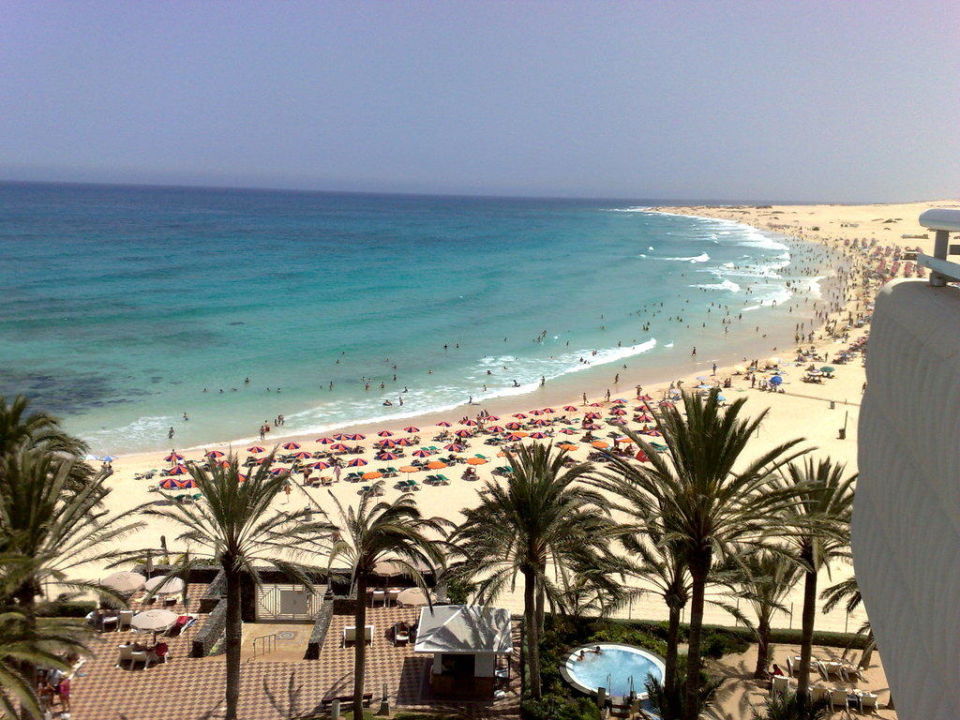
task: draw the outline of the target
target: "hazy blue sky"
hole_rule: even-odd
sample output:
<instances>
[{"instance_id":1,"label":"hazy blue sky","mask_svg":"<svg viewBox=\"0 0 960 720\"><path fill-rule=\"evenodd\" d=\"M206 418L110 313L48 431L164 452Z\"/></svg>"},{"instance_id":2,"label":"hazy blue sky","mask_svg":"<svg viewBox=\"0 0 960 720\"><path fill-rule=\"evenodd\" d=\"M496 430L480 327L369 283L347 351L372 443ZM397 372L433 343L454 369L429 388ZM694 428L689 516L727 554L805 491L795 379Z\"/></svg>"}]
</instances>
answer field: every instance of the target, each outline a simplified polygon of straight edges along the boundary
<instances>
[{"instance_id":1,"label":"hazy blue sky","mask_svg":"<svg viewBox=\"0 0 960 720\"><path fill-rule=\"evenodd\" d=\"M206 2L37 2L0 0L0 178L233 185L379 191L560 195L653 198L885 200L957 196L960 188L960 1L709 2Z\"/></svg>"}]
</instances>

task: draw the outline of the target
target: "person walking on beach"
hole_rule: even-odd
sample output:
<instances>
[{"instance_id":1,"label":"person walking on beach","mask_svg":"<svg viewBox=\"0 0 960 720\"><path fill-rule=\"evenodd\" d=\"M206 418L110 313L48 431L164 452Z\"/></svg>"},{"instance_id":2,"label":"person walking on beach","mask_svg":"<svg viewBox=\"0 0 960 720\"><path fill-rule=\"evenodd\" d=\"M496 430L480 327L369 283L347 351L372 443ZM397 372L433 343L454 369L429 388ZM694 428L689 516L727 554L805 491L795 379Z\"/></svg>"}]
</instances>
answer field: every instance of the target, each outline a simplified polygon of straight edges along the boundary
<instances>
[{"instance_id":1,"label":"person walking on beach","mask_svg":"<svg viewBox=\"0 0 960 720\"><path fill-rule=\"evenodd\" d=\"M697 351L696 353L696 348L695 346L692 348L691 357L696 357Z\"/></svg>"}]
</instances>

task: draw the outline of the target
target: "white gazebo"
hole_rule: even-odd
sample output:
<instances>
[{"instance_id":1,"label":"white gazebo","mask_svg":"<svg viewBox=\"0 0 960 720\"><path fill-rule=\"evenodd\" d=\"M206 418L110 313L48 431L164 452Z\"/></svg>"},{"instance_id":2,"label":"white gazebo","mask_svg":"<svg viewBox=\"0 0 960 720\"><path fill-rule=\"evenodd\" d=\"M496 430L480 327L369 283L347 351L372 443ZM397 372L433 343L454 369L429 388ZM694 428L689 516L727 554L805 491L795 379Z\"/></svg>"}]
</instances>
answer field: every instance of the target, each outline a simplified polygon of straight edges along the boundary
<instances>
[{"instance_id":1,"label":"white gazebo","mask_svg":"<svg viewBox=\"0 0 960 720\"><path fill-rule=\"evenodd\" d=\"M414 653L433 655L430 682L432 691L439 696L476 697L492 697L496 685L498 656L512 654L513 648L511 615L508 610L480 606L445 605L422 608L416 634Z\"/></svg>"}]
</instances>

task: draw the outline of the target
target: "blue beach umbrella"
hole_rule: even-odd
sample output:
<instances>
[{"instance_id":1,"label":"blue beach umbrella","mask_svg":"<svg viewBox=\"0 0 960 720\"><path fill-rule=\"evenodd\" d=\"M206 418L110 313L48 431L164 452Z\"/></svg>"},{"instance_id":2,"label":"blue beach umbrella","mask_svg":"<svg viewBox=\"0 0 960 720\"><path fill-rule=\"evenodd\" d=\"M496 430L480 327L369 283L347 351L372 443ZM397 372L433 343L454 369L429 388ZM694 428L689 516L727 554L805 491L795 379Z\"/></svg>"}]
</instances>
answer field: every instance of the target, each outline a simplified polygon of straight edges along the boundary
<instances>
[{"instance_id":1,"label":"blue beach umbrella","mask_svg":"<svg viewBox=\"0 0 960 720\"><path fill-rule=\"evenodd\" d=\"M783 379L780 375L775 375L769 379L770 385L778 386L783 383Z\"/></svg>"},{"instance_id":2,"label":"blue beach umbrella","mask_svg":"<svg viewBox=\"0 0 960 720\"><path fill-rule=\"evenodd\" d=\"M115 459L113 456L107 455L102 458L103 463L104 462L111 462Z\"/></svg>"}]
</instances>

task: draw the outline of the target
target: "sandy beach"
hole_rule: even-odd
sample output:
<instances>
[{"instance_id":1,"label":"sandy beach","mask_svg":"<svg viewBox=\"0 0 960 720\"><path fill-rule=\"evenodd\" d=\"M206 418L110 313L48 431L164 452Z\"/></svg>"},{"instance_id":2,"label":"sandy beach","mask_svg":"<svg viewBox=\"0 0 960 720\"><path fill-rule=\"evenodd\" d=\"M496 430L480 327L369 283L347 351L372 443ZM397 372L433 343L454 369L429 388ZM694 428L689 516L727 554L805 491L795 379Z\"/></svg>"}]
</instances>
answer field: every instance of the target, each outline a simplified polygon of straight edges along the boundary
<instances>
[{"instance_id":1,"label":"sandy beach","mask_svg":"<svg viewBox=\"0 0 960 720\"><path fill-rule=\"evenodd\" d=\"M768 349L761 340L738 358L739 352L728 351L713 377L713 353L703 350L666 377L644 377L625 370L618 383L605 387L583 387L576 395L559 398L549 386L537 393L484 404L483 409L499 417L496 426L515 420L527 423L538 417L528 412L552 406L556 411L539 417L567 419L539 429L555 433L555 442L570 438L578 447L571 455L583 461L595 449L579 438L583 412L596 411L606 417L611 407L606 395L627 400L628 418L638 404L636 385L656 400L662 399L672 383L693 387L705 376L710 383L729 378L732 385L722 391L729 401L746 396L748 414L770 411L749 454L754 456L776 443L801 436L816 456L827 456L847 464L850 473L856 470L857 426L860 399L865 379L860 355L845 364L834 364L833 358L868 334L869 324L857 323L855 318L869 315L873 293L881 279L870 270L875 266L867 251L849 244L855 239L890 247L930 249L932 238L910 238L924 233L915 220L924 209L937 206L958 206L957 200L889 205L828 205L752 207L663 207L666 212L730 219L837 248L849 262L847 276L824 292L818 326L813 332L812 344L805 336L803 346L825 359L815 365L834 365L835 375L817 384L800 382L807 362L794 364L798 344L789 338L768 338ZM415 497L424 512L459 521L461 508L472 505L485 480L499 481L491 472L503 462L496 448L484 443L486 435L467 440L464 458L483 453L490 461L479 465L456 465L439 470L449 478L450 485L433 486L422 483L429 471L409 474L421 484ZM401 427L355 427L348 431L367 435L359 444L365 451L344 459L362 458L368 464L347 470L371 471L408 465L415 447L406 447L406 456L390 462L374 459L378 430L391 431L396 438L418 435L422 446L437 446L444 457L447 441L435 439L443 432L474 428L460 424L461 418L476 416L481 407L465 405L441 416L427 416L404 422ZM166 467L163 451L117 457L112 464L110 508L117 513L161 497L149 489L161 478L135 479L138 474ZM299 474L293 476L294 492L280 502L294 508L310 503L325 509L331 506L328 491L344 502L357 502L361 484L342 480L327 487L305 487ZM784 376L783 392L764 392L752 387L743 374L735 374L735 363L759 359L761 368L773 356L779 356ZM176 529L154 520L130 541L130 545L157 546L164 535L172 552L185 549L175 541ZM287 437L282 426L272 429L262 445L268 449L293 440L311 454L326 450L316 436ZM621 612L624 617L664 619L666 607L653 595L636 602ZM865 618L861 611L849 617L840 609L817 620L819 630L855 630ZM243 457L250 442L178 451L188 460L201 460L205 451L237 452ZM776 626L799 627L800 587L788 603L797 612L777 617ZM851 565L836 566L820 581L823 588L852 574ZM730 624L733 619L723 610L708 607L706 622ZM501 598L498 604L516 611L522 606L519 592ZM387 498L400 493L394 486L401 476L386 480ZM480 481L461 480L465 468L475 467ZM577 434L559 434L560 427L576 426ZM594 435L604 440L611 429L604 425ZM314 471L311 476L332 477L332 471ZM417 425L417 433L404 433L402 426ZM511 417L517 412L529 415L525 419ZM437 425L442 421L450 422L450 429ZM538 430L526 425L525 432Z\"/></svg>"}]
</instances>

